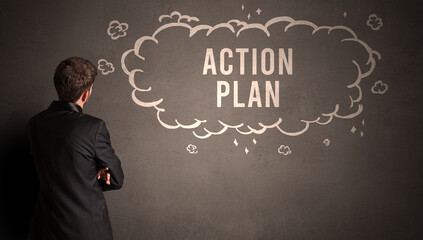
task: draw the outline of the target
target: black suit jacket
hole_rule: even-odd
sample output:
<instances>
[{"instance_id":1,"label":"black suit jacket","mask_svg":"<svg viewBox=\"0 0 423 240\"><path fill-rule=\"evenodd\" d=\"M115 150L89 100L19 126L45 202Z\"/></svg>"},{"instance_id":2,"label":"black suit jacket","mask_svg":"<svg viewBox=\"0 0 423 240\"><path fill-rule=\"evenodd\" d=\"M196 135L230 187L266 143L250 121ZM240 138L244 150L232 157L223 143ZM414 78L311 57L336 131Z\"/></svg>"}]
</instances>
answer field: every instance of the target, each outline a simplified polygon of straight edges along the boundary
<instances>
[{"instance_id":1,"label":"black suit jacket","mask_svg":"<svg viewBox=\"0 0 423 240\"><path fill-rule=\"evenodd\" d=\"M40 191L31 224L28 239L53 240L108 240L113 239L113 235L103 191L118 189L122 187L124 176L119 158L115 154L110 141L110 137L104 121L84 113L78 104L54 100L48 109L32 117L28 123L27 132L31 147L31 151L40 183ZM103 180L97 180L97 170L108 166L111 177L111 184L107 185Z\"/></svg>"}]
</instances>

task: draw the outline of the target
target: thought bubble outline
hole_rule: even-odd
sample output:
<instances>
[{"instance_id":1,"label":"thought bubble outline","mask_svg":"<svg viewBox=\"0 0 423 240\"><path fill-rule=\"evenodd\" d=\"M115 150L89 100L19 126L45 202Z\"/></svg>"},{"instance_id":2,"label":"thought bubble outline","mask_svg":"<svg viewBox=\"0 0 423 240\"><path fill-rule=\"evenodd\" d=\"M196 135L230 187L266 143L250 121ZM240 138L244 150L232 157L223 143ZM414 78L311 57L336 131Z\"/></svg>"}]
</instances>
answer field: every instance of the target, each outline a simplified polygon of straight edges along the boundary
<instances>
[{"instance_id":1,"label":"thought bubble outline","mask_svg":"<svg viewBox=\"0 0 423 240\"><path fill-rule=\"evenodd\" d=\"M163 98L149 102L144 102L137 98L135 92L148 92L152 90L151 86L145 89L137 87L135 83L135 73L143 73L143 69L134 69L129 71L125 64L125 60L128 55L132 53L141 60L145 60L145 57L141 56L140 51L142 44L147 41L151 41L157 44L160 42L154 36L166 29L174 27L181 27L189 30L189 37L191 37L200 31L207 30L206 37L216 30L222 28L228 29L238 37L241 32L248 29L257 29L263 31L269 38L271 34L267 29L275 23L284 22L288 23L283 32L294 26L307 26L313 28L312 35L321 30L328 30L328 35L335 30L342 30L349 33L350 37L342 39L341 42L348 41L359 43L367 52L369 56L366 65L370 65L368 72L362 73L359 64L354 60L351 62L356 66L358 75L356 81L351 84L347 85L347 88L356 88L358 91L358 95L355 99L349 95L350 103L350 109L357 105L357 110L351 114L343 115L338 114L339 104L335 104L333 111L328 113L322 113L315 120L299 120L305 124L302 130L290 132L284 130L279 126L283 118L279 118L274 124L266 125L260 122L258 124L262 129L256 129L244 123L233 125L227 124L220 120L217 121L223 126L219 131L210 131L204 127L206 134L200 135L193 130L192 132L194 136L200 139L205 139L215 135L221 135L229 129L234 129L239 133L244 135L255 134L263 134L268 129L275 128L287 136L298 136L306 132L313 123L320 125L326 125L330 123L334 117L344 119L350 119L359 115L363 109L363 105L358 103L362 100L362 91L360 85L362 79L368 77L373 71L376 65L376 60L374 54L380 60L381 56L378 52L372 49L363 41L358 38L352 29L342 25L332 26L318 26L311 22L306 20L295 20L287 16L283 16L275 17L267 21L264 25L260 23L249 23L236 19L229 20L228 22L219 23L213 26L202 24L193 26L181 21L193 22L199 22L198 18L180 14L177 10L168 15L160 15L159 22L166 18L172 19L177 16L176 22L167 23L159 26L151 36L142 36L135 41L134 48L128 50L123 53L121 59L121 68L128 77L129 83L134 89L132 92L132 99L138 105L144 107L154 107L157 111L156 115L157 119L162 126L168 129L196 129L208 120L200 120L194 117L194 122L190 124L180 124L176 118L174 124L169 124L164 122L160 117L160 113L165 112L164 108L159 107L159 103L163 102ZM247 132L239 129L245 125L249 129ZM327 118L327 121L321 120L321 117ZM235 29L234 25L240 29Z\"/></svg>"}]
</instances>

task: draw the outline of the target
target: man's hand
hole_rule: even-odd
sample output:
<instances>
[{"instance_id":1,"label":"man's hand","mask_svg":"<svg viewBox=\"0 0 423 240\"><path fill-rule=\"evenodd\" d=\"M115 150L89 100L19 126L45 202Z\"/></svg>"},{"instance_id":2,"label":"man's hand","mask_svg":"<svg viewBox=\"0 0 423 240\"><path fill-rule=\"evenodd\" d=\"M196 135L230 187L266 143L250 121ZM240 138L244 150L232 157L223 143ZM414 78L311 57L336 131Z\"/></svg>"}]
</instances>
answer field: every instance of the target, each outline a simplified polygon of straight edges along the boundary
<instances>
[{"instance_id":1,"label":"man's hand","mask_svg":"<svg viewBox=\"0 0 423 240\"><path fill-rule=\"evenodd\" d=\"M97 179L101 179L100 178L105 181L106 181L106 184L110 185L110 173L108 172L106 172L110 169L107 167L100 169L97 174Z\"/></svg>"}]
</instances>

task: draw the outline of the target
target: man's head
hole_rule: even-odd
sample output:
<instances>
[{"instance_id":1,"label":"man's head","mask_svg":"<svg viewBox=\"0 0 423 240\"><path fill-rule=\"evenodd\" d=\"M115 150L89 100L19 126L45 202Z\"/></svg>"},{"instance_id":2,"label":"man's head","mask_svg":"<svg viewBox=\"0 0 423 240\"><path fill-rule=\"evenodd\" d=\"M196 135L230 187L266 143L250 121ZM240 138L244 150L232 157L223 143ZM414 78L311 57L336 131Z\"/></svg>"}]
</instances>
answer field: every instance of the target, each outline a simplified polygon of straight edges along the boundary
<instances>
[{"instance_id":1,"label":"man's head","mask_svg":"<svg viewBox=\"0 0 423 240\"><path fill-rule=\"evenodd\" d=\"M87 60L82 58L76 57L72 57L62 61L57 67L54 76L54 84L60 101L74 102L73 103L83 100L83 103L87 101L91 93L91 88L97 75L97 70L94 64Z\"/></svg>"}]
</instances>

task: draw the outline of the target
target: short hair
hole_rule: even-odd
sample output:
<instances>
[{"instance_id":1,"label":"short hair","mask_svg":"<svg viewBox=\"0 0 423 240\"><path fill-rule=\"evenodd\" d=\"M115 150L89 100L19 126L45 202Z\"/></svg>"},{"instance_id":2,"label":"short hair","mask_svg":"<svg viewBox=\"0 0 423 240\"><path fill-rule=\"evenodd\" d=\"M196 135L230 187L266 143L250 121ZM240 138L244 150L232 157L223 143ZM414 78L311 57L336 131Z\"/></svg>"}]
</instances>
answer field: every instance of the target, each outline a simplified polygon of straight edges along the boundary
<instances>
[{"instance_id":1,"label":"short hair","mask_svg":"<svg viewBox=\"0 0 423 240\"><path fill-rule=\"evenodd\" d=\"M90 88L94 82L97 72L95 65L88 60L78 57L71 57L60 62L55 71L54 78L54 84L60 101L76 102L84 92Z\"/></svg>"}]
</instances>

